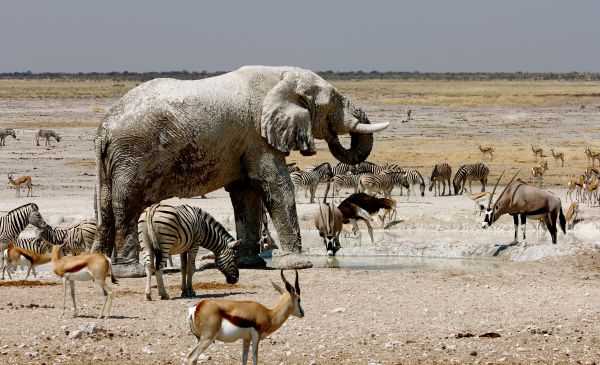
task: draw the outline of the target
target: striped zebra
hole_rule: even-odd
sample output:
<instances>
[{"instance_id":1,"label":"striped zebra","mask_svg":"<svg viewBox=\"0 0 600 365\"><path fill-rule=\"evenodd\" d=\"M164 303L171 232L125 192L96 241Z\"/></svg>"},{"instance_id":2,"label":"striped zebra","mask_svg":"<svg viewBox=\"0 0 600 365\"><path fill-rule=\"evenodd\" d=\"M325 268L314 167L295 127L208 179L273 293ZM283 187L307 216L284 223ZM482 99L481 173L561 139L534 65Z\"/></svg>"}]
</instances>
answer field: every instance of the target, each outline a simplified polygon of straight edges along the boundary
<instances>
[{"instance_id":1,"label":"striped zebra","mask_svg":"<svg viewBox=\"0 0 600 365\"><path fill-rule=\"evenodd\" d=\"M186 205L174 206L163 204L155 204L145 209L138 221L138 236L142 250L142 255L146 271L147 283L145 293L147 300L151 300L151 280L152 272L155 273L159 293L162 299L169 299L162 278L162 268L166 266L167 257L172 254L180 254L182 279L182 297L194 297L195 293L192 286L192 276L195 270L195 259L200 246L214 252L216 266L225 276L228 284L234 284L238 281L239 273L235 248L240 244L241 240L235 240L222 225L206 212L199 208Z\"/></svg>"},{"instance_id":2,"label":"striped zebra","mask_svg":"<svg viewBox=\"0 0 600 365\"><path fill-rule=\"evenodd\" d=\"M357 193L359 180L361 175L359 174L338 174L333 177L333 191L334 195L337 199L337 201L341 201L340 192L341 188L352 188L354 193Z\"/></svg>"},{"instance_id":3,"label":"striped zebra","mask_svg":"<svg viewBox=\"0 0 600 365\"><path fill-rule=\"evenodd\" d=\"M20 236L14 244L15 247L20 247L39 254L45 254L50 253L52 249L52 245L45 240L35 237L21 238ZM21 256L21 259L15 267L15 269L17 265L22 268L31 266L31 262L26 259L25 257ZM10 269L10 263L6 261L3 268L3 272ZM36 277L35 267L31 268L34 277ZM4 250L3 255L6 260L6 250ZM10 271L9 274L10 277Z\"/></svg>"},{"instance_id":4,"label":"striped zebra","mask_svg":"<svg viewBox=\"0 0 600 365\"><path fill-rule=\"evenodd\" d=\"M290 163L286 165L288 173L291 173L295 171L300 171L300 169L297 164L298 163Z\"/></svg>"},{"instance_id":5,"label":"striped zebra","mask_svg":"<svg viewBox=\"0 0 600 365\"><path fill-rule=\"evenodd\" d=\"M4 129L0 129L0 146L5 146L5 138L8 136L12 136L15 140L16 136L14 129L10 128L6 128Z\"/></svg>"},{"instance_id":6,"label":"striped zebra","mask_svg":"<svg viewBox=\"0 0 600 365\"><path fill-rule=\"evenodd\" d=\"M382 193L387 198L391 198L391 192L395 186L402 185L408 189L409 187L405 174L401 172L391 172L386 174L377 174L365 173L360 176L358 190L359 193L365 192Z\"/></svg>"},{"instance_id":7,"label":"striped zebra","mask_svg":"<svg viewBox=\"0 0 600 365\"><path fill-rule=\"evenodd\" d=\"M46 146L50 145L50 138L55 138L56 142L60 142L60 136L54 131L52 130L38 129L35 136L37 146L39 146L39 139L41 138L45 138L46 142Z\"/></svg>"},{"instance_id":8,"label":"striped zebra","mask_svg":"<svg viewBox=\"0 0 600 365\"><path fill-rule=\"evenodd\" d=\"M63 244L63 250L73 255L79 255L83 253L90 253L96 232L96 223L93 221L85 221L68 228L53 228L49 226L43 230L38 230L36 233L37 237L46 241L52 244Z\"/></svg>"},{"instance_id":9,"label":"striped zebra","mask_svg":"<svg viewBox=\"0 0 600 365\"><path fill-rule=\"evenodd\" d=\"M455 195L462 194L465 189L465 184L468 179L469 183L469 193L473 193L472 192L471 184L472 180L479 180L482 185L482 192L485 192L485 187L487 183L487 179L489 174L489 168L482 163L478 163L474 164L469 164L461 166L456 173L453 182L454 189L455 191Z\"/></svg>"},{"instance_id":10,"label":"striped zebra","mask_svg":"<svg viewBox=\"0 0 600 365\"><path fill-rule=\"evenodd\" d=\"M335 165L332 169L333 176L338 175L345 175L349 173L353 174L356 173L356 169L354 165L344 164L346 163L339 162L339 163Z\"/></svg>"},{"instance_id":11,"label":"striped zebra","mask_svg":"<svg viewBox=\"0 0 600 365\"><path fill-rule=\"evenodd\" d=\"M434 196L445 195L446 181L448 182L449 196L451 193L451 182L450 184L451 176L451 167L446 163L435 164L430 179L429 191L431 192L434 188L437 181L437 190L434 190ZM443 190L440 195L440 185L443 185Z\"/></svg>"},{"instance_id":12,"label":"striped zebra","mask_svg":"<svg viewBox=\"0 0 600 365\"><path fill-rule=\"evenodd\" d=\"M368 161L364 161L354 166L356 170L355 173L359 174L364 173L377 174L381 174L386 169L382 166Z\"/></svg>"},{"instance_id":13,"label":"striped zebra","mask_svg":"<svg viewBox=\"0 0 600 365\"><path fill-rule=\"evenodd\" d=\"M314 203L314 198L317 187L319 183L324 182L329 182L333 177L333 173L331 167L329 163L325 162L310 171L297 171L290 174L290 176L295 187L296 195L299 188L301 187L309 189L310 193L310 203Z\"/></svg>"},{"instance_id":14,"label":"striped zebra","mask_svg":"<svg viewBox=\"0 0 600 365\"><path fill-rule=\"evenodd\" d=\"M47 225L42 216L37 205L34 203L30 203L9 211L5 216L0 217L0 252L3 252L10 244L14 244L16 242L19 235L25 228L29 224L30 224L38 228L44 229ZM0 267L4 267L4 255L0 254ZM2 275L2 280L4 280L4 271Z\"/></svg>"},{"instance_id":15,"label":"striped zebra","mask_svg":"<svg viewBox=\"0 0 600 365\"><path fill-rule=\"evenodd\" d=\"M421 196L424 197L425 187L425 182L422 176L418 170L402 170L406 177L406 180L408 184L407 191L407 199L409 199L411 189L413 186L418 184L420 188ZM400 195L402 195L402 191L403 185L400 185Z\"/></svg>"}]
</instances>

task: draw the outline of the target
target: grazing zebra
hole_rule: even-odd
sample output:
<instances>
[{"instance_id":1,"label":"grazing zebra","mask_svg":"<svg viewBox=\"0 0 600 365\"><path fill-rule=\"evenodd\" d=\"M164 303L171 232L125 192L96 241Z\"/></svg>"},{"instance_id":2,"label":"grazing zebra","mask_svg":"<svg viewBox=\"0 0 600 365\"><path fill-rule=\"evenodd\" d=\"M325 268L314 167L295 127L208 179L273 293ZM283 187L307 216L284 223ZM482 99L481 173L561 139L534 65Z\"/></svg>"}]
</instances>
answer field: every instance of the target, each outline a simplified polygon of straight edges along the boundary
<instances>
[{"instance_id":1,"label":"grazing zebra","mask_svg":"<svg viewBox=\"0 0 600 365\"><path fill-rule=\"evenodd\" d=\"M300 171L300 169L297 164L298 163L290 163L286 165L288 173L290 173L296 171Z\"/></svg>"},{"instance_id":2,"label":"grazing zebra","mask_svg":"<svg viewBox=\"0 0 600 365\"><path fill-rule=\"evenodd\" d=\"M425 187L425 182L422 176L419 171L415 170L404 170L402 171L405 175L408 184L407 191L407 199L409 199L411 189L414 185L418 184L420 188L421 196L424 197ZM401 183L400 188L400 195L402 195L402 190L403 186Z\"/></svg>"},{"instance_id":3,"label":"grazing zebra","mask_svg":"<svg viewBox=\"0 0 600 365\"><path fill-rule=\"evenodd\" d=\"M290 176L295 187L297 196L297 190L301 187L308 188L310 192L310 203L314 203L314 198L316 189L319 183L324 182L329 182L333 177L333 173L331 167L329 163L325 162L310 171L297 171L290 174Z\"/></svg>"},{"instance_id":4,"label":"grazing zebra","mask_svg":"<svg viewBox=\"0 0 600 365\"><path fill-rule=\"evenodd\" d=\"M145 293L147 300L151 300L151 277L154 270L161 299L169 299L162 278L162 269L166 264L169 254L180 254L182 279L182 297L194 297L195 293L192 286L192 276L195 270L195 263L196 255L200 247L206 248L215 254L215 263L218 269L225 275L227 283L234 284L238 281L239 275L235 248L240 244L241 240L235 240L220 223L202 209L186 205L174 206L163 204L155 204L145 209L138 221L138 235L142 251L142 255L146 271L147 283Z\"/></svg>"},{"instance_id":5,"label":"grazing zebra","mask_svg":"<svg viewBox=\"0 0 600 365\"><path fill-rule=\"evenodd\" d=\"M354 193L357 193L359 180L361 175L359 174L338 174L333 177L333 187L334 197L337 197L337 201L341 201L340 192L341 188L352 188Z\"/></svg>"},{"instance_id":6,"label":"grazing zebra","mask_svg":"<svg viewBox=\"0 0 600 365\"><path fill-rule=\"evenodd\" d=\"M84 221L72 227L66 228L53 228L49 226L43 230L38 230L36 233L38 238L45 240L52 244L59 244L63 245L63 250L73 255L79 255L83 253L89 253L96 233L96 223L92 221Z\"/></svg>"},{"instance_id":7,"label":"grazing zebra","mask_svg":"<svg viewBox=\"0 0 600 365\"><path fill-rule=\"evenodd\" d=\"M16 135L14 130L10 128L5 128L7 129L0 129L0 146L5 146L5 139L7 136L11 136L16 139Z\"/></svg>"},{"instance_id":8,"label":"grazing zebra","mask_svg":"<svg viewBox=\"0 0 600 365\"><path fill-rule=\"evenodd\" d=\"M356 173L356 167L352 165L347 164L340 162L333 167L332 170L333 175L344 175L349 173L353 174Z\"/></svg>"},{"instance_id":9,"label":"grazing zebra","mask_svg":"<svg viewBox=\"0 0 600 365\"><path fill-rule=\"evenodd\" d=\"M482 192L485 191L485 187L487 183L487 179L489 174L489 168L482 163L477 163L475 164L470 164L461 166L456 173L453 182L455 193L455 195L462 194L465 189L465 184L468 179L469 183L469 192L472 193L472 188L471 186L472 180L479 180L482 185Z\"/></svg>"},{"instance_id":10,"label":"grazing zebra","mask_svg":"<svg viewBox=\"0 0 600 365\"><path fill-rule=\"evenodd\" d=\"M10 244L14 244L16 242L19 235L29 223L38 228L44 229L47 225L39 211L38 206L34 203L30 203L14 209L9 212L4 216L0 217L0 252L3 252ZM4 267L4 256L0 254L0 267ZM4 271L2 275L2 280L4 280Z\"/></svg>"},{"instance_id":11,"label":"grazing zebra","mask_svg":"<svg viewBox=\"0 0 600 365\"><path fill-rule=\"evenodd\" d=\"M380 174L386 170L386 167L371 162L365 161L364 161L354 166L356 170L355 173L359 174L364 173L376 174Z\"/></svg>"},{"instance_id":12,"label":"grazing zebra","mask_svg":"<svg viewBox=\"0 0 600 365\"><path fill-rule=\"evenodd\" d=\"M37 146L39 146L39 139L41 138L45 138L46 142L46 146L50 145L50 138L55 138L56 142L60 142L60 137L57 133L52 130L50 130L38 129L35 136Z\"/></svg>"},{"instance_id":13,"label":"grazing zebra","mask_svg":"<svg viewBox=\"0 0 600 365\"><path fill-rule=\"evenodd\" d=\"M445 194L446 182L447 180L449 191L449 196L451 193L451 182L450 184L451 176L451 167L446 163L441 163L435 165L430 178L430 184L429 189L430 193L434 188L437 181L437 190L438 191L434 190L434 196L443 195ZM440 185L443 185L443 190L440 195Z\"/></svg>"},{"instance_id":14,"label":"grazing zebra","mask_svg":"<svg viewBox=\"0 0 600 365\"><path fill-rule=\"evenodd\" d=\"M405 174L401 172L392 172L385 174L375 174L365 173L360 176L359 181L358 192L361 193L366 191L369 192L377 193L381 192L386 198L391 198L391 192L395 186L402 185L408 189L409 185Z\"/></svg>"}]
</instances>

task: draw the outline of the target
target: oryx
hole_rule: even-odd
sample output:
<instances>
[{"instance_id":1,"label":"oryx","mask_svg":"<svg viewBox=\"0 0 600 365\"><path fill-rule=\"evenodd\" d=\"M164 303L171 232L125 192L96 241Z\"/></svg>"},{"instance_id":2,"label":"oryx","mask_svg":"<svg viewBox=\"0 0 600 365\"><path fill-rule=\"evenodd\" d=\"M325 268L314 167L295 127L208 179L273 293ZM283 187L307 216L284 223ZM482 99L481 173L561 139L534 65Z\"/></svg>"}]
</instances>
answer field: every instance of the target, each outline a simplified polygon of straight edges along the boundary
<instances>
[{"instance_id":1,"label":"oryx","mask_svg":"<svg viewBox=\"0 0 600 365\"><path fill-rule=\"evenodd\" d=\"M545 224L552 237L552 243L556 245L557 235L557 217L559 220L562 231L566 234L565 228L566 220L562 211L560 199L555 195L549 192L527 184L519 179L513 181L519 172L517 172L492 206L492 201L494 193L502 174L498 180L488 203L488 207L482 225L484 229L491 226L498 218L505 214L509 214L513 216L515 231L515 235L512 244L517 244L518 240L517 236L518 232L519 217L523 234L523 243L526 243L526 217L542 220Z\"/></svg>"}]
</instances>

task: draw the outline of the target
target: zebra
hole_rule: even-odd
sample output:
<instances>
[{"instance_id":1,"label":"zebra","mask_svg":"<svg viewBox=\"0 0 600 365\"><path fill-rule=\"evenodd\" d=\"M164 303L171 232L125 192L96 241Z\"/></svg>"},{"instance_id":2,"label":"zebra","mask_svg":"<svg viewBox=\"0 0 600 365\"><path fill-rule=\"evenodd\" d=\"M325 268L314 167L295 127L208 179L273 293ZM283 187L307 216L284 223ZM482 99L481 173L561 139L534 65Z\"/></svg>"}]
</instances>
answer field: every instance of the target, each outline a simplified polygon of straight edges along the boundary
<instances>
[{"instance_id":1,"label":"zebra","mask_svg":"<svg viewBox=\"0 0 600 365\"><path fill-rule=\"evenodd\" d=\"M290 163L286 165L288 173L290 173L296 171L300 171L300 169L297 164L298 163Z\"/></svg>"},{"instance_id":2,"label":"zebra","mask_svg":"<svg viewBox=\"0 0 600 365\"><path fill-rule=\"evenodd\" d=\"M234 284L238 281L239 273L235 248L240 244L241 240L235 240L219 222L206 212L199 208L186 205L174 206L163 204L154 204L144 210L138 221L138 235L142 251L143 262L146 269L147 284L145 294L147 300L151 300L151 280L152 272L155 273L159 293L162 299L169 299L162 278L162 268L166 266L167 257L171 254L180 254L182 279L182 297L194 297L195 293L192 286L192 276L195 270L195 259L200 246L214 252L216 266L225 275L227 283Z\"/></svg>"},{"instance_id":3,"label":"zebra","mask_svg":"<svg viewBox=\"0 0 600 365\"><path fill-rule=\"evenodd\" d=\"M437 181L437 190L434 190L434 196L445 195L446 181L448 182L449 194L450 196L451 192L451 182L450 184L451 176L451 167L446 163L435 164L430 179L429 191L431 192L434 188ZM440 185L443 185L443 190L440 195Z\"/></svg>"},{"instance_id":4,"label":"zebra","mask_svg":"<svg viewBox=\"0 0 600 365\"><path fill-rule=\"evenodd\" d=\"M345 175L349 173L353 174L356 173L356 167L353 165L351 165L340 162L333 167L332 170L333 175Z\"/></svg>"},{"instance_id":5,"label":"zebra","mask_svg":"<svg viewBox=\"0 0 600 365\"><path fill-rule=\"evenodd\" d=\"M422 176L418 170L404 170L400 172L404 173L408 184L407 191L407 199L409 199L411 189L414 185L419 184L421 195L423 198L425 190L425 182ZM400 185L400 195L402 195L402 187L404 186Z\"/></svg>"},{"instance_id":6,"label":"zebra","mask_svg":"<svg viewBox=\"0 0 600 365\"><path fill-rule=\"evenodd\" d=\"M73 255L79 255L83 253L87 253L91 251L91 247L93 243L96 232L96 223L93 221L85 221L68 228L53 228L49 226L45 229L36 231L36 234L38 238L45 240L52 244L62 244L65 251Z\"/></svg>"},{"instance_id":7,"label":"zebra","mask_svg":"<svg viewBox=\"0 0 600 365\"><path fill-rule=\"evenodd\" d=\"M365 161L364 161L354 166L356 170L355 173L359 174L364 173L376 174L380 174L386 170L386 168L385 167L371 162Z\"/></svg>"},{"instance_id":8,"label":"zebra","mask_svg":"<svg viewBox=\"0 0 600 365\"><path fill-rule=\"evenodd\" d=\"M469 192L472 193L471 184L472 180L479 180L482 185L482 192L484 192L488 177L489 173L489 168L485 164L481 163L477 163L475 164L469 164L461 166L456 173L453 182L455 193L455 195L462 194L465 189L465 184L468 179L469 183Z\"/></svg>"},{"instance_id":9,"label":"zebra","mask_svg":"<svg viewBox=\"0 0 600 365\"><path fill-rule=\"evenodd\" d=\"M45 254L50 253L52 249L52 245L46 241L37 237L20 238L20 236L14 244L15 247L20 247L39 254ZM21 266L21 269L26 266L31 266L31 262L25 258L21 256L21 260L18 265ZM10 264L9 262L5 262L3 269L3 273L5 270L9 270ZM32 267L32 272L35 278L36 276L35 267ZM3 253L3 257L6 251L5 249Z\"/></svg>"},{"instance_id":10,"label":"zebra","mask_svg":"<svg viewBox=\"0 0 600 365\"><path fill-rule=\"evenodd\" d=\"M4 216L0 217L0 252L3 252L10 244L14 244L16 242L19 235L25 228L29 224L42 229L46 228L47 224L39 211L37 204L33 203L28 203L10 211ZM0 267L4 267L4 255L0 254ZM1 279L4 280L4 271Z\"/></svg>"},{"instance_id":11,"label":"zebra","mask_svg":"<svg viewBox=\"0 0 600 365\"><path fill-rule=\"evenodd\" d=\"M295 187L296 193L297 196L297 190L301 187L308 188L310 192L310 203L314 203L314 199L315 193L317 186L320 182L329 182L333 177L333 173L331 167L329 163L325 162L310 171L297 171L290 174L291 179Z\"/></svg>"},{"instance_id":12,"label":"zebra","mask_svg":"<svg viewBox=\"0 0 600 365\"><path fill-rule=\"evenodd\" d=\"M39 139L41 138L45 138L46 142L46 146L50 145L50 138L55 138L56 142L60 142L60 136L54 131L52 130L38 129L35 136L37 146L39 146Z\"/></svg>"},{"instance_id":13,"label":"zebra","mask_svg":"<svg viewBox=\"0 0 600 365\"><path fill-rule=\"evenodd\" d=\"M333 187L334 197L337 197L338 202L341 200L340 196L340 192L341 188L352 188L354 193L357 193L358 189L358 184L361 174L337 174L339 175L334 175L333 180Z\"/></svg>"},{"instance_id":14,"label":"zebra","mask_svg":"<svg viewBox=\"0 0 600 365\"><path fill-rule=\"evenodd\" d=\"M0 129L0 146L5 146L5 139L7 136L11 136L16 139L16 135L14 129L8 128L4 128L6 129Z\"/></svg>"},{"instance_id":15,"label":"zebra","mask_svg":"<svg viewBox=\"0 0 600 365\"><path fill-rule=\"evenodd\" d=\"M360 193L367 191L377 193L381 192L386 198L391 198L391 192L395 186L400 185L409 188L409 185L405 174L401 172L391 172L386 174L376 174L366 173L360 176L359 180L358 191Z\"/></svg>"}]
</instances>

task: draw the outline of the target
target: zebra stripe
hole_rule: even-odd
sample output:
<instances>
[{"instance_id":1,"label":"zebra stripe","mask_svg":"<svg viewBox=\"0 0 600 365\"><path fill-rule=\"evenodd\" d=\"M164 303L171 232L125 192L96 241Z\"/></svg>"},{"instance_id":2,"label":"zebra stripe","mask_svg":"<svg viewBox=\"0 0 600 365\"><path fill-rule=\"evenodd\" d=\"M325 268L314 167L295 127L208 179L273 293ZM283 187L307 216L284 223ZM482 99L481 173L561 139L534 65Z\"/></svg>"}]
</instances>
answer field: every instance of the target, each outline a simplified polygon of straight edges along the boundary
<instances>
[{"instance_id":1,"label":"zebra stripe","mask_svg":"<svg viewBox=\"0 0 600 365\"><path fill-rule=\"evenodd\" d=\"M52 248L52 245L46 241L37 237L33 237L23 238L19 237L13 246L19 247L35 252L39 254L43 254L51 252Z\"/></svg>"},{"instance_id":2,"label":"zebra stripe","mask_svg":"<svg viewBox=\"0 0 600 365\"><path fill-rule=\"evenodd\" d=\"M0 217L0 252L4 252L8 245L16 242L19 235L29 223L38 228L45 228L47 225L39 211L38 206L34 203L30 203L14 209L6 214L5 216ZM0 254L0 267L4 267L4 255ZM4 271L2 275L2 280L4 280Z\"/></svg>"},{"instance_id":3,"label":"zebra stripe","mask_svg":"<svg viewBox=\"0 0 600 365\"><path fill-rule=\"evenodd\" d=\"M314 197L317 186L320 182L326 182L332 180L333 174L330 164L326 162L316 167L311 171L297 171L290 174L290 176L295 187L296 196L299 188L302 187L306 189L308 188L310 192L310 203L314 203Z\"/></svg>"},{"instance_id":4,"label":"zebra stripe","mask_svg":"<svg viewBox=\"0 0 600 365\"><path fill-rule=\"evenodd\" d=\"M333 167L332 170L333 175L345 175L349 173L355 173L356 169L353 165L351 165L340 162Z\"/></svg>"},{"instance_id":5,"label":"zebra stripe","mask_svg":"<svg viewBox=\"0 0 600 365\"><path fill-rule=\"evenodd\" d=\"M482 186L482 192L485 192L485 187L487 183L487 179L489 174L489 168L482 163L478 163L474 164L470 164L461 166L456 173L453 182L454 187L455 191L455 195L462 194L465 189L465 184L468 179L469 183L469 192L472 193L471 184L472 180L477 180L481 182Z\"/></svg>"},{"instance_id":6,"label":"zebra stripe","mask_svg":"<svg viewBox=\"0 0 600 365\"><path fill-rule=\"evenodd\" d=\"M60 142L60 136L54 131L52 130L38 129L35 136L36 138L36 143L39 147L39 139L44 137L46 141L46 145L50 145L50 138L55 138L56 142Z\"/></svg>"},{"instance_id":7,"label":"zebra stripe","mask_svg":"<svg viewBox=\"0 0 600 365\"><path fill-rule=\"evenodd\" d=\"M78 255L86 252L90 252L96 232L96 223L91 221L84 221L72 227L66 228L53 228L48 226L45 230L38 231L37 234L38 238L43 239L52 244L62 244L65 251L73 255Z\"/></svg>"},{"instance_id":8,"label":"zebra stripe","mask_svg":"<svg viewBox=\"0 0 600 365\"><path fill-rule=\"evenodd\" d=\"M352 188L354 193L357 193L359 181L361 175L357 174L342 174L340 175L335 175L333 178L333 187L334 193L338 200L340 200L339 193L342 188Z\"/></svg>"},{"instance_id":9,"label":"zebra stripe","mask_svg":"<svg viewBox=\"0 0 600 365\"><path fill-rule=\"evenodd\" d=\"M380 174L385 171L385 166L381 166L371 162L365 161L363 161L355 166L356 170L356 173L365 173L376 174Z\"/></svg>"},{"instance_id":10,"label":"zebra stripe","mask_svg":"<svg viewBox=\"0 0 600 365\"><path fill-rule=\"evenodd\" d=\"M422 176L419 171L415 170L402 170L406 177L406 180L408 184L407 193L407 199L409 198L411 189L414 185L418 184L420 188L421 196L424 197L425 187L425 182ZM402 195L402 185L400 185L400 195Z\"/></svg>"},{"instance_id":11,"label":"zebra stripe","mask_svg":"<svg viewBox=\"0 0 600 365\"><path fill-rule=\"evenodd\" d=\"M448 182L449 194L451 194L451 182L450 184L451 176L451 167L446 163L435 164L430 179L430 184L429 189L430 193L434 188L437 181L437 190L434 190L434 196L440 195L440 185L443 185L443 190L441 195L445 195L446 181Z\"/></svg>"},{"instance_id":12,"label":"zebra stripe","mask_svg":"<svg viewBox=\"0 0 600 365\"><path fill-rule=\"evenodd\" d=\"M227 231L222 225L206 212L199 208L186 205L174 206L163 204L155 204L144 211L138 221L138 235L142 251L142 256L149 282L152 271L155 271L161 297L166 295L162 281L162 269L166 264L169 255L176 254L181 254L182 282L182 296L194 295L191 281L195 266L196 255L200 247L210 250L215 254L215 263L217 267L226 277L228 284L237 282L239 275L236 252L233 248L239 243ZM148 284L146 293L148 299L150 294L150 288Z\"/></svg>"},{"instance_id":13,"label":"zebra stripe","mask_svg":"<svg viewBox=\"0 0 600 365\"><path fill-rule=\"evenodd\" d=\"M405 174L400 172L392 172L385 174L374 174L366 173L360 176L358 190L359 193L367 191L377 193L381 192L386 198L391 198L391 192L396 185L401 185L407 188L409 187Z\"/></svg>"}]
</instances>

